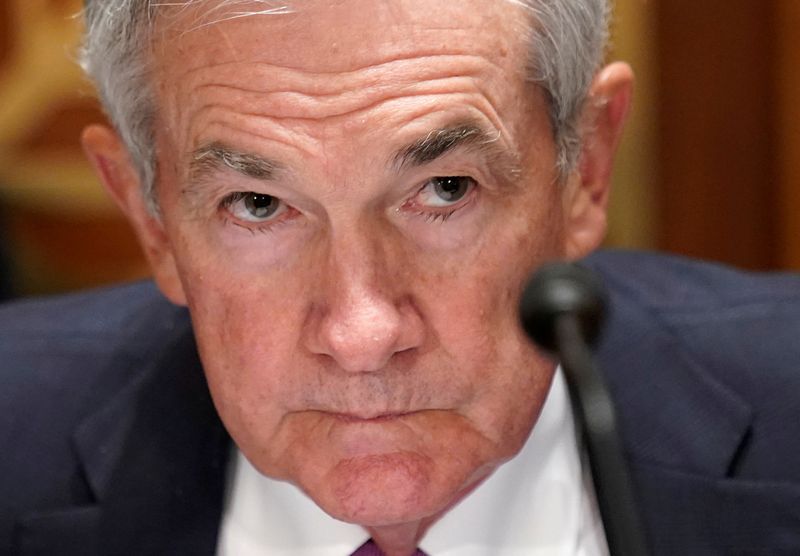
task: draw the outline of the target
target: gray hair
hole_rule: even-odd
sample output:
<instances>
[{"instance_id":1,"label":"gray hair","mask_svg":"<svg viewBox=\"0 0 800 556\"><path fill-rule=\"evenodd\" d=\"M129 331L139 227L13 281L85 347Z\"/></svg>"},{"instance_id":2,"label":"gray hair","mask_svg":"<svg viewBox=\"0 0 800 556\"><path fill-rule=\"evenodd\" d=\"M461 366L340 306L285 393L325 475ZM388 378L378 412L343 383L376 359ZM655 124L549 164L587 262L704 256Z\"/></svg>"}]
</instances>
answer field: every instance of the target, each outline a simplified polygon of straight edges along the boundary
<instances>
[{"instance_id":1,"label":"gray hair","mask_svg":"<svg viewBox=\"0 0 800 556\"><path fill-rule=\"evenodd\" d=\"M161 6L189 5L205 0L186 0L161 3L156 0L86 0L84 14L86 29L80 57L82 67L95 83L102 103L112 123L119 133L138 172L145 198L154 214L158 211L155 192L156 160L154 127L156 111L149 75L149 58L147 48L156 13ZM576 166L580 151L579 119L592 80L602 61L607 41L611 0L506 0L531 11L533 21L530 31L530 57L527 63L529 79L541 87L549 101L550 118L557 150L557 169L563 178ZM289 11L284 7L271 7L260 11L235 11L233 17ZM225 7L232 7L242 0L219 0ZM268 0L257 0L267 5Z\"/></svg>"}]
</instances>

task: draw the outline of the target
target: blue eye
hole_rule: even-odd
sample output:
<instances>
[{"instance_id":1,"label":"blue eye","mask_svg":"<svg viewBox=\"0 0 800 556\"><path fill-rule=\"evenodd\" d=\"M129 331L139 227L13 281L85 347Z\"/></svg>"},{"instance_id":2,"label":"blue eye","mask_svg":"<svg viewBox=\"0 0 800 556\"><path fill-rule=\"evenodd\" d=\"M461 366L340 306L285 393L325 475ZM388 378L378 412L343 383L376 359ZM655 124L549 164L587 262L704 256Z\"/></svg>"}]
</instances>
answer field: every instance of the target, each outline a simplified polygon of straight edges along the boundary
<instances>
[{"instance_id":1,"label":"blue eye","mask_svg":"<svg viewBox=\"0 0 800 556\"><path fill-rule=\"evenodd\" d=\"M270 195L251 192L239 192L232 195L224 201L229 212L237 219L248 222L265 222L273 219L284 211L286 207L284 203L278 198Z\"/></svg>"},{"instance_id":2,"label":"blue eye","mask_svg":"<svg viewBox=\"0 0 800 556\"><path fill-rule=\"evenodd\" d=\"M470 191L474 188L475 182L472 178L465 176L439 176L431 179L426 183L420 193L420 203L426 206L439 208L452 206L456 204L467 196Z\"/></svg>"}]
</instances>

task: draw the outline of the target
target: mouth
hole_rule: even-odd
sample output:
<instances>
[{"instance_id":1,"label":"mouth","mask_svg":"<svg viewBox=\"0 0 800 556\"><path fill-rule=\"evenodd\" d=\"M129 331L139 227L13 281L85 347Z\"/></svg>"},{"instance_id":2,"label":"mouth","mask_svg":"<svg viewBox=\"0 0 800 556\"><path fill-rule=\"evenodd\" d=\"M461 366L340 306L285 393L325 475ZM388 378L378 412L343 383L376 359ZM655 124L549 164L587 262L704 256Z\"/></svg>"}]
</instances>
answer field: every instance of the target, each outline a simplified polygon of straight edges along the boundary
<instances>
[{"instance_id":1,"label":"mouth","mask_svg":"<svg viewBox=\"0 0 800 556\"><path fill-rule=\"evenodd\" d=\"M420 412L418 411L411 411L407 412L396 412L374 413L330 413L331 416L340 421L347 423L375 423L386 422L399 419Z\"/></svg>"},{"instance_id":2,"label":"mouth","mask_svg":"<svg viewBox=\"0 0 800 556\"><path fill-rule=\"evenodd\" d=\"M408 451L420 443L419 424L411 421L412 416L423 411L342 412L332 411L323 413L327 418L326 436L325 440L332 448L334 452L340 454L344 459Z\"/></svg>"}]
</instances>

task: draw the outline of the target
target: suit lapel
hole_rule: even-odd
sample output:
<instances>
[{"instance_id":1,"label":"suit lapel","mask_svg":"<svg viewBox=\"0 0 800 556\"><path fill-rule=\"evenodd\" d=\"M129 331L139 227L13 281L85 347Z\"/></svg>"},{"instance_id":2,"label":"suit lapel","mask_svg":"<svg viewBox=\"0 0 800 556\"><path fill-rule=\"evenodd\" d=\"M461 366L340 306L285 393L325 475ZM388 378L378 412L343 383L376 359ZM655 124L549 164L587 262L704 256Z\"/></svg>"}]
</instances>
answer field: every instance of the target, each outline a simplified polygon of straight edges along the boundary
<instances>
[{"instance_id":1,"label":"suit lapel","mask_svg":"<svg viewBox=\"0 0 800 556\"><path fill-rule=\"evenodd\" d=\"M213 554L220 520L225 483L225 464L229 441L212 404L191 333L187 330L178 337L173 347L162 358L158 369L132 398L137 408L119 458L113 467L102 504L101 537L105 550L110 553L159 554Z\"/></svg>"},{"instance_id":2,"label":"suit lapel","mask_svg":"<svg viewBox=\"0 0 800 556\"><path fill-rule=\"evenodd\" d=\"M753 411L748 402L720 381L687 351L681 340L636 298L636 292L615 290L612 284L612 317L598 352L598 359L616 404L623 444L632 470L635 489L654 552L659 555L690 554L694 556L723 554L754 555L759 554L782 555L795 554L800 540L800 487L743 481L735 478L737 458L747 447L752 425Z\"/></svg>"},{"instance_id":3,"label":"suit lapel","mask_svg":"<svg viewBox=\"0 0 800 556\"><path fill-rule=\"evenodd\" d=\"M712 376L685 349L676 337L639 303L631 302L630 295L612 295L612 317L598 352L598 359L616 403L622 435L631 458L691 472L722 476L726 474L748 432L752 419L752 410L747 402Z\"/></svg>"},{"instance_id":4,"label":"suit lapel","mask_svg":"<svg viewBox=\"0 0 800 556\"><path fill-rule=\"evenodd\" d=\"M188 322L173 331L161 353L157 353L112 400L82 423L74 437L74 444L97 505L25 517L18 528L17 541L22 555L52 554L88 556L94 554L214 554L225 487L225 467L230 441L213 407Z\"/></svg>"}]
</instances>

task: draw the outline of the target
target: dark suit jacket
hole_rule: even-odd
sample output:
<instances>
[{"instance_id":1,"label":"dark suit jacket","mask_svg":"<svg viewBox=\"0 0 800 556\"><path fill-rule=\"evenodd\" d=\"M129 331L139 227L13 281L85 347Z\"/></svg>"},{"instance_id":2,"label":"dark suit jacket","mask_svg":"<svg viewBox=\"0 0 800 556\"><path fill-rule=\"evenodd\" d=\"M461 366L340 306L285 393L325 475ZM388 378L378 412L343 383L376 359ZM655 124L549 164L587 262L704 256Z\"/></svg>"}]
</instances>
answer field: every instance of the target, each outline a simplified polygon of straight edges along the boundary
<instances>
[{"instance_id":1,"label":"dark suit jacket","mask_svg":"<svg viewBox=\"0 0 800 556\"><path fill-rule=\"evenodd\" d=\"M53 299L20 302L0 309L0 554L90 556L94 554L167 555L213 554L220 519L230 441L214 410L203 377L186 312L167 303L150 282ZM613 313L599 350L599 360L618 406L621 432L650 541L656 555L800 555L800 277L788 275L754 276L704 264L642 254L602 253L586 262L605 277L611 292Z\"/></svg>"}]
</instances>

